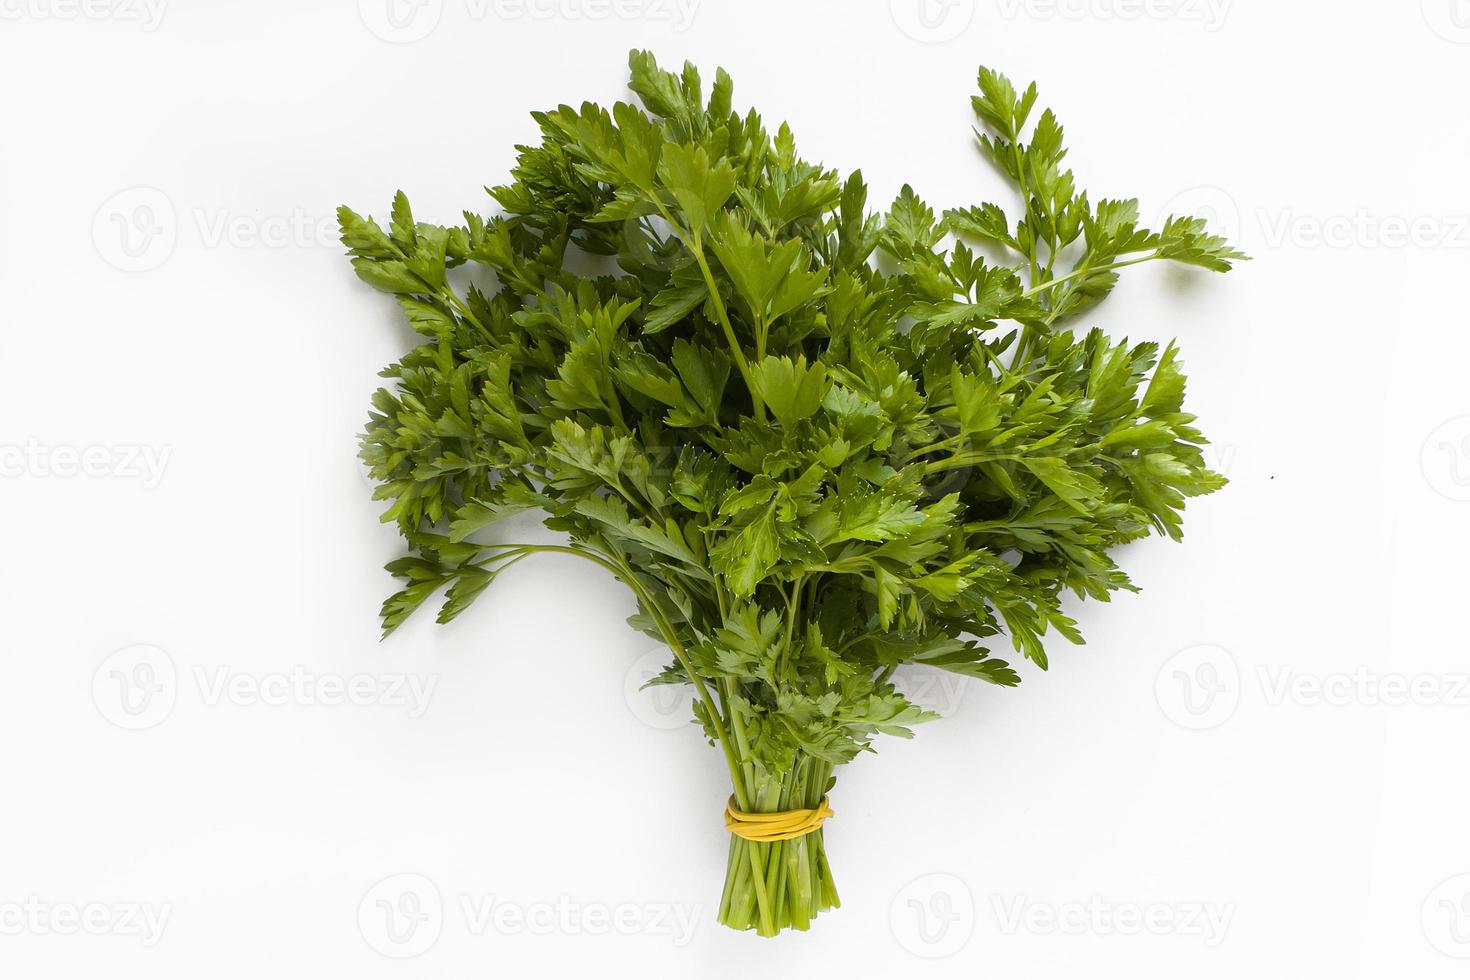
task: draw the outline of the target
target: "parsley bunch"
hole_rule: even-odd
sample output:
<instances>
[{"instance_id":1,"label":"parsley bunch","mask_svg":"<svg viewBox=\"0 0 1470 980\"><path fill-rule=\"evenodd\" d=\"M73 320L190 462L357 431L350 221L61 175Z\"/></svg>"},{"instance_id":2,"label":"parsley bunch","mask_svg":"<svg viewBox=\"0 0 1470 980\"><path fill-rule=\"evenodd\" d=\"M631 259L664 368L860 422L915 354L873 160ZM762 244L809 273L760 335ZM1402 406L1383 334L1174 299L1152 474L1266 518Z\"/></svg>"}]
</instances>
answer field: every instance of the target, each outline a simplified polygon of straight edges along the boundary
<instances>
[{"instance_id":1,"label":"parsley bunch","mask_svg":"<svg viewBox=\"0 0 1470 980\"><path fill-rule=\"evenodd\" d=\"M1109 294L1122 267L1161 258L1224 272L1240 255L1193 217L1171 218L1156 232L1140 227L1136 200L1090 200L1064 166L1063 130L1049 110L1032 119L1038 93L982 68L974 103L982 151L1021 193L1011 215L992 202L936 214L907 185L885 213L869 212L864 181L800 159L790 129L732 109L730 77L719 71L707 95L693 65L670 74L646 52L631 54L631 88L641 102L536 112L542 141L520 149L510 183L490 190L502 213L446 226L418 222L400 192L386 228L343 207L339 223L358 276L395 297L424 342L384 372L394 387L377 392L361 450L410 552L387 567L406 584L382 609L387 631L444 589L439 622L453 620L505 570L537 552L572 553L600 565L634 592L634 625L669 646L672 661L656 683L693 684L697 722L727 761L736 809L751 813L815 807L834 784L833 772L884 734L903 736L931 716L894 689L895 667L922 663L1009 687L1019 675L980 642L1005 634L1018 654L1046 668L1045 634L1082 641L1059 601L1064 590L1100 600L1132 585L1109 551L1156 531L1178 539L1184 498L1217 490L1226 481L1205 467L1176 349L1059 329ZM820 831L774 844L733 837L719 921L737 929L801 928L838 901ZM540 511L565 544L504 543L485 531L510 513Z\"/></svg>"}]
</instances>

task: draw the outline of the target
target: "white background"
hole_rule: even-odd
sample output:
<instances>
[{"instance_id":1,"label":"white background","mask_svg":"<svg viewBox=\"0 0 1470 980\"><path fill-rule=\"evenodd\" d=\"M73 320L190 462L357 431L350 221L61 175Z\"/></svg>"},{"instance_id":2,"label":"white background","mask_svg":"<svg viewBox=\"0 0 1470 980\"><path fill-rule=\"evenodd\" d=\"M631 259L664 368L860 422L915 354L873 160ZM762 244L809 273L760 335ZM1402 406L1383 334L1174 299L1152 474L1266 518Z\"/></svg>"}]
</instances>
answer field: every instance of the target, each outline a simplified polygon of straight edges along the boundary
<instances>
[{"instance_id":1,"label":"white background","mask_svg":"<svg viewBox=\"0 0 1470 980\"><path fill-rule=\"evenodd\" d=\"M1470 943L1469 855L1464 560L1470 532L1470 391L1466 391L1470 8L1463 0L1058 0L835 2L619 0L620 7L421 0L388 19L386 1L0 0L0 327L3 548L0 552L0 976L19 978L450 977L586 974L617 977L1464 976ZM493 207L480 188L503 180L535 107L623 97L628 47L731 70L738 103L791 122L805 157L865 173L880 204L908 180L937 208L1012 198L974 152L968 99L981 61L1040 86L1066 126L1079 183L1097 196L1140 196L1144 215L1194 210L1211 215L1257 259L1228 277L1134 269L1095 319L1116 335L1182 341L1197 411L1231 487L1189 507L1186 543L1142 542L1122 556L1144 593L1077 609L1089 646L1061 648L1016 691L922 673L905 679L917 698L950 716L841 771L827 838L844 907L772 942L714 925L725 856L720 758L636 685L659 658L623 622L632 600L592 566L550 556L518 567L448 629L422 614L381 645L375 618L398 547L353 456L377 372L411 343L389 300L355 280L329 229L337 203L381 215L400 186L426 221ZM356 703L321 704L350 684Z\"/></svg>"}]
</instances>

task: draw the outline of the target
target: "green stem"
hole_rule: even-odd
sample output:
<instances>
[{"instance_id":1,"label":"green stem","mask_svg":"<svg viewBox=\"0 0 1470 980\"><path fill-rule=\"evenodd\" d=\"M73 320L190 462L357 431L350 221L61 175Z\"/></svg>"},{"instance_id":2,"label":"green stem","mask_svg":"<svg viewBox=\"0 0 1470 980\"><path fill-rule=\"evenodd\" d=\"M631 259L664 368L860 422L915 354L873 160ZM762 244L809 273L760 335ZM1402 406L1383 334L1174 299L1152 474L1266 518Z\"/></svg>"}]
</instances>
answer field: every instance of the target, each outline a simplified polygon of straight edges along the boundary
<instances>
[{"instance_id":1,"label":"green stem","mask_svg":"<svg viewBox=\"0 0 1470 980\"><path fill-rule=\"evenodd\" d=\"M1066 274L1036 285L1024 291L1021 295L1026 298L1043 291L1088 274L1105 272L1157 259L1161 257L1156 250L1132 259L1109 263L1095 268L1086 263Z\"/></svg>"},{"instance_id":2,"label":"green stem","mask_svg":"<svg viewBox=\"0 0 1470 980\"><path fill-rule=\"evenodd\" d=\"M1019 139L1020 135L1018 131L1011 134L1010 143L1016 171L1016 180L1022 199L1024 215L1022 219L1029 223L1032 194L1026 177L1024 159L1021 149ZM1035 257L1033 248L1027 257L1031 280L1034 284L1040 277L1040 269Z\"/></svg>"},{"instance_id":3,"label":"green stem","mask_svg":"<svg viewBox=\"0 0 1470 980\"><path fill-rule=\"evenodd\" d=\"M755 929L761 936L771 936L786 928L806 930L817 913L839 905L820 830L800 837L778 842L754 842L737 837L732 837L725 889L721 898L719 922L737 930ZM758 813L817 806L831 781L831 766L798 752L781 776L765 775L751 789ZM768 903L769 915L760 907L762 894Z\"/></svg>"},{"instance_id":4,"label":"green stem","mask_svg":"<svg viewBox=\"0 0 1470 980\"><path fill-rule=\"evenodd\" d=\"M764 402L756 384L748 361L736 335L711 270L696 235L692 242L692 252L703 277L718 319L724 332L733 356L751 395L756 419L763 423L766 418Z\"/></svg>"},{"instance_id":5,"label":"green stem","mask_svg":"<svg viewBox=\"0 0 1470 980\"><path fill-rule=\"evenodd\" d=\"M1157 259L1162 256L1155 250L1136 257L1113 262L1094 268L1085 258L1071 273L1036 284L1024 291L1021 295L1028 298L1055 287L1066 285L1060 297L1052 297L1048 314L1043 323L1043 329L1048 329L1055 323L1075 289L1075 280L1094 273L1103 273ZM1031 349L1044 331L1033 324L1027 324L1023 329L1011 367L1016 368L1024 364L1032 353Z\"/></svg>"},{"instance_id":6,"label":"green stem","mask_svg":"<svg viewBox=\"0 0 1470 980\"><path fill-rule=\"evenodd\" d=\"M712 303L736 364L751 394L756 420L764 422L766 418L764 402L756 386L750 366L736 334L714 277L703 250L701 236L696 232L682 228L672 217L657 196L650 193L649 199L664 219L690 250L700 270Z\"/></svg>"},{"instance_id":7,"label":"green stem","mask_svg":"<svg viewBox=\"0 0 1470 980\"><path fill-rule=\"evenodd\" d=\"M934 461L923 464L922 469L925 475L971 465L978 463L1019 459L1015 454L958 454L947 459Z\"/></svg>"}]
</instances>

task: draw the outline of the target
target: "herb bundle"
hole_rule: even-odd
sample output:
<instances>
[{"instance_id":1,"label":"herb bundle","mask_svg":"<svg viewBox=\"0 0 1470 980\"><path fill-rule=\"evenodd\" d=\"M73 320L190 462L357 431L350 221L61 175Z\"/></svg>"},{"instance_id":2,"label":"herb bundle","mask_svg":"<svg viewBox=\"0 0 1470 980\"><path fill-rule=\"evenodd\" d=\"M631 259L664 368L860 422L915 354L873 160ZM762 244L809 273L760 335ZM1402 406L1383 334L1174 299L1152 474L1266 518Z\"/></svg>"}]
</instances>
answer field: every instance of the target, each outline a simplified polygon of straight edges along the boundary
<instances>
[{"instance_id":1,"label":"herb bundle","mask_svg":"<svg viewBox=\"0 0 1470 980\"><path fill-rule=\"evenodd\" d=\"M894 688L895 668L920 663L1009 687L1019 675L980 642L1005 634L1018 654L1046 668L1045 635L1082 640L1059 602L1064 591L1100 600L1132 585L1108 551L1156 531L1178 539L1184 498L1217 490L1226 481L1205 467L1176 349L1062 329L1109 293L1123 267L1160 258L1225 272L1240 255L1193 217L1171 218L1156 232L1140 227L1136 200L1089 200L1064 166L1063 130L1049 110L1032 119L1038 92L982 68L974 103L982 152L1021 193L1012 217L992 202L935 214L907 185L885 213L869 213L862 174L846 176L800 159L790 129L732 109L732 80L720 70L707 96L693 65L674 75L634 51L630 86L643 105L561 107L536 114L542 141L519 149L511 183L490 190L502 213L446 227L417 221L400 192L386 227L342 207L341 234L360 278L395 297L424 341L384 372L394 388L377 391L361 450L410 552L387 567L406 584L382 608L387 631L445 588L439 622L453 620L505 570L537 552L571 553L600 565L634 592L633 625L669 646L670 664L654 683L693 684L696 720L729 767L731 847L719 921L770 936L839 904L820 829L835 772L882 734L910 737L910 726L933 717ZM486 530L509 514L539 510L565 544L496 543Z\"/></svg>"}]
</instances>

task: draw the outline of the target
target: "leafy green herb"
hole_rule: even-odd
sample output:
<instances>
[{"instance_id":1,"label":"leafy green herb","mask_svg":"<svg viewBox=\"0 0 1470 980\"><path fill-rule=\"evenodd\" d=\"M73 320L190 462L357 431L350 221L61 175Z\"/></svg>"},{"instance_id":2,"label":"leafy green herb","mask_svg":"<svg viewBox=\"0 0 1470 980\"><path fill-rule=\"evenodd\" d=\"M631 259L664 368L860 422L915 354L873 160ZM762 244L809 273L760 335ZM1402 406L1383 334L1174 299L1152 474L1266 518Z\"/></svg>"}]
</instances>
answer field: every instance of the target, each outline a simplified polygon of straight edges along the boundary
<instances>
[{"instance_id":1,"label":"leafy green herb","mask_svg":"<svg viewBox=\"0 0 1470 980\"><path fill-rule=\"evenodd\" d=\"M1109 293L1123 267L1161 258L1223 272L1242 256L1192 217L1171 218L1157 231L1140 227L1136 200L1092 200L1076 189L1056 117L1001 75L982 68L974 104L983 152L1021 193L1012 216L992 202L938 214L907 185L885 213L870 213L861 173L844 176L798 158L792 133L731 109L731 79L720 70L707 98L693 65L676 76L634 51L631 87L643 104L585 105L535 113L542 141L521 149L510 183L490 191L502 213L445 227L418 221L400 192L386 228L343 207L340 229L359 277L396 298L424 342L384 372L395 384L377 393L361 452L411 553L387 566L405 585L382 608L387 631L441 593L440 622L459 616L505 569L538 552L569 552L598 564L632 588L639 609L632 624L668 645L672 662L658 682L694 685L697 721L726 758L737 808L754 813L815 806L834 784L832 773L883 734L903 736L931 716L894 688L895 668L920 663L1009 687L1019 674L981 641L1007 636L1014 652L1045 669L1047 634L1082 642L1060 599L1065 591L1100 600L1132 585L1109 552L1154 530L1178 539L1183 501L1224 485L1204 464L1176 349L1063 329ZM773 844L734 839L719 920L737 929L803 928L837 898L819 832ZM505 543L492 536L497 520L525 510L541 511L566 544Z\"/></svg>"}]
</instances>

